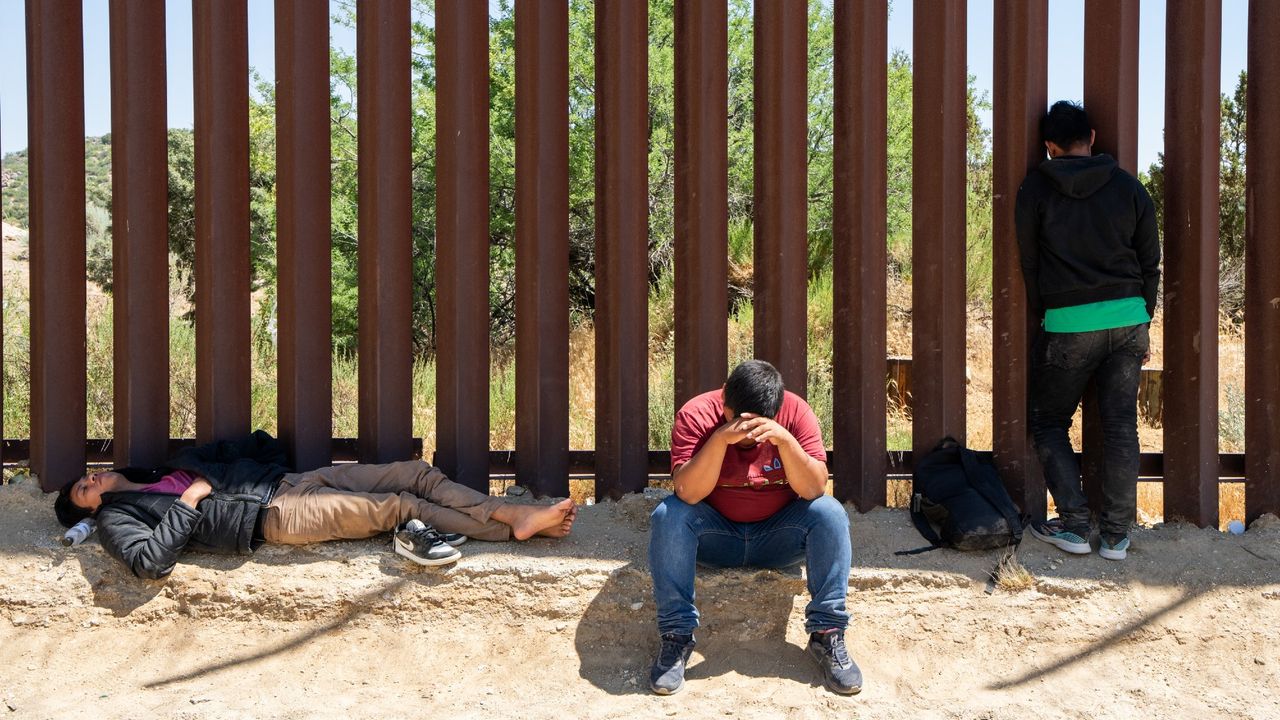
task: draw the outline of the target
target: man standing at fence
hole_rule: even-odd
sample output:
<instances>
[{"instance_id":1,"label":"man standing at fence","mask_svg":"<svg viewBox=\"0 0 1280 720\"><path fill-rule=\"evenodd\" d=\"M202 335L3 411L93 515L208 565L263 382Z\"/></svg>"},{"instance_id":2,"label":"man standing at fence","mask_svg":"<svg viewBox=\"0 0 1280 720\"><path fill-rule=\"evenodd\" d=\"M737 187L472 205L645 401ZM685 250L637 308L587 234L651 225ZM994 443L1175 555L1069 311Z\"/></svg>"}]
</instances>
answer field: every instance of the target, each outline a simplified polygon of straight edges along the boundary
<instances>
[{"instance_id":1,"label":"man standing at fence","mask_svg":"<svg viewBox=\"0 0 1280 720\"><path fill-rule=\"evenodd\" d=\"M736 367L723 387L691 398L677 413L672 431L671 458L675 493L660 504L651 515L650 567L653 579L661 646L650 672L650 687L656 694L672 694L683 688L685 667L695 643L693 633L700 621L694 598L695 564L723 567L746 566L780 568L806 562L811 600L806 609L806 629L810 634L808 651L821 667L827 688L848 695L861 691L862 673L848 655L843 636L849 619L845 606L851 559L848 514L838 501L824 494L828 476L826 457L816 416L802 398L784 390L781 374L767 362L752 359Z\"/></svg>"},{"instance_id":2,"label":"man standing at fence","mask_svg":"<svg viewBox=\"0 0 1280 720\"><path fill-rule=\"evenodd\" d=\"M1030 312L1044 323L1032 356L1030 423L1038 456L1059 517L1030 524L1035 537L1072 554L1090 553L1091 524L1087 499L1081 488L1080 468L1067 433L1089 381L1096 384L1104 447L1099 555L1110 560L1124 560L1130 545L1128 531L1135 518L1139 453L1136 401L1141 366L1149 356L1148 330L1158 294L1160 250L1153 202L1141 184L1107 154L1091 155L1095 134L1082 106L1059 100L1040 121L1040 131L1050 158L1028 174L1017 195L1016 228Z\"/></svg>"}]
</instances>

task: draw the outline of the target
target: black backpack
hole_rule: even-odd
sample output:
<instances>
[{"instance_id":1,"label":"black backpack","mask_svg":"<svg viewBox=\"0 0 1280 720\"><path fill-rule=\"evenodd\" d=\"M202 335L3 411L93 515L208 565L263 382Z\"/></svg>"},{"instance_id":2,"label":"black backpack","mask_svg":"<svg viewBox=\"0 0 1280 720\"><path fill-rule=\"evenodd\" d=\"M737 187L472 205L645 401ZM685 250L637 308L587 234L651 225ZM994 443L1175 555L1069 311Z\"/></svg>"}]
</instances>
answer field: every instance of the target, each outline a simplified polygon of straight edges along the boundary
<instances>
[{"instance_id":1,"label":"black backpack","mask_svg":"<svg viewBox=\"0 0 1280 720\"><path fill-rule=\"evenodd\" d=\"M980 460L976 453L948 437L917 462L912 481L911 520L930 545L910 551L901 551L896 554L914 554L944 547L962 550L984 550L1018 545L1022 539L1023 521L991 463Z\"/></svg>"}]
</instances>

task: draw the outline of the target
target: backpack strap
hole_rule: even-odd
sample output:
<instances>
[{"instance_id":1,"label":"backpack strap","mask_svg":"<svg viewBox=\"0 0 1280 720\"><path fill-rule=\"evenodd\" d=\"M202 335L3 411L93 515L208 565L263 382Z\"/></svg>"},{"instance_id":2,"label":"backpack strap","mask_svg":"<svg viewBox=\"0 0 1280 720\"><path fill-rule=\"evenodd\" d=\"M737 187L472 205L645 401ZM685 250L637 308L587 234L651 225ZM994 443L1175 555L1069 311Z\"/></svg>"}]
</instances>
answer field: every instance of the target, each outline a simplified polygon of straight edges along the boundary
<instances>
[{"instance_id":1,"label":"backpack strap","mask_svg":"<svg viewBox=\"0 0 1280 720\"><path fill-rule=\"evenodd\" d=\"M930 544L911 550L895 551L894 555L914 555L938 549L944 547L942 539L933 529L927 518L920 509L920 494L913 494L910 510L910 517L916 528Z\"/></svg>"},{"instance_id":2,"label":"backpack strap","mask_svg":"<svg viewBox=\"0 0 1280 720\"><path fill-rule=\"evenodd\" d=\"M967 448L960 448L961 459L967 481L983 498L1003 515L1014 537L1013 545L1018 545L1022 538L1022 519L1006 493L1002 496L994 491L980 471L977 455L974 451Z\"/></svg>"}]
</instances>

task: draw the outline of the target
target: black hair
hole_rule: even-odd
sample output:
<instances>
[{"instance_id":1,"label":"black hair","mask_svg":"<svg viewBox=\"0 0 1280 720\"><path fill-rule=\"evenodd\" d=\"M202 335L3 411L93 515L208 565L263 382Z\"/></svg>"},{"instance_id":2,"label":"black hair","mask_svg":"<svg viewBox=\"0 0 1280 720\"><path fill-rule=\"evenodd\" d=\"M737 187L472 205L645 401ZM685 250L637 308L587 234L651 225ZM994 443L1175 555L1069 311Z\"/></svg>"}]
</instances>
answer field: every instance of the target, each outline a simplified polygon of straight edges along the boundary
<instances>
[{"instance_id":1,"label":"black hair","mask_svg":"<svg viewBox=\"0 0 1280 720\"><path fill-rule=\"evenodd\" d=\"M93 516L96 511L86 509L75 504L71 499L70 494L73 487L80 477L65 484L60 490L54 504L55 513L59 522L65 527L70 528L80 521ZM160 480L163 476L172 472L171 468L164 466L153 468L148 468L128 466L128 467L113 468L112 471L124 476L126 480L138 484L152 484Z\"/></svg>"},{"instance_id":2,"label":"black hair","mask_svg":"<svg viewBox=\"0 0 1280 720\"><path fill-rule=\"evenodd\" d=\"M72 488L79 479L75 479L65 484L60 490L54 504L55 513L60 524L67 528L71 528L83 519L92 517L93 511L79 506L72 502L70 495Z\"/></svg>"},{"instance_id":3,"label":"black hair","mask_svg":"<svg viewBox=\"0 0 1280 720\"><path fill-rule=\"evenodd\" d=\"M1062 100L1054 103L1040 121L1039 126L1041 136L1043 141L1051 142L1065 150L1081 142L1089 142L1093 129L1083 105L1066 100Z\"/></svg>"},{"instance_id":4,"label":"black hair","mask_svg":"<svg viewBox=\"0 0 1280 720\"><path fill-rule=\"evenodd\" d=\"M725 384L723 394L724 404L738 414L746 412L772 418L779 412L784 396L784 386L781 374L773 365L762 360L747 360L740 364L732 371Z\"/></svg>"}]
</instances>

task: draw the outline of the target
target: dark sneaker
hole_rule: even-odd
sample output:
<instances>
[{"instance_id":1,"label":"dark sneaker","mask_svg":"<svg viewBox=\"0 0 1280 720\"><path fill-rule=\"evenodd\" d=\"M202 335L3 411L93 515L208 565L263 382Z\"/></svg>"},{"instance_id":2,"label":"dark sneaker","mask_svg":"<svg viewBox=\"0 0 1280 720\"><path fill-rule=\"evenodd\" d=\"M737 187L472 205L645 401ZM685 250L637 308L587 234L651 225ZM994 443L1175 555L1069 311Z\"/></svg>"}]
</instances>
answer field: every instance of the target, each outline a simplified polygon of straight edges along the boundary
<instances>
[{"instance_id":1,"label":"dark sneaker","mask_svg":"<svg viewBox=\"0 0 1280 720\"><path fill-rule=\"evenodd\" d=\"M393 549L395 553L421 565L430 566L442 565L454 562L461 557L460 551L446 543L434 529L416 518L397 527L393 533Z\"/></svg>"},{"instance_id":2,"label":"dark sneaker","mask_svg":"<svg viewBox=\"0 0 1280 720\"><path fill-rule=\"evenodd\" d=\"M668 633L661 636L661 646L650 670L650 687L653 692L660 695L670 695L678 692L684 687L684 675L687 662L695 645L694 637L690 634L686 635Z\"/></svg>"},{"instance_id":3,"label":"dark sneaker","mask_svg":"<svg viewBox=\"0 0 1280 720\"><path fill-rule=\"evenodd\" d=\"M1128 550L1130 546L1130 541L1127 535L1112 535L1104 534L1102 538L1099 550L1099 555L1105 559L1118 561L1126 558Z\"/></svg>"},{"instance_id":4,"label":"dark sneaker","mask_svg":"<svg viewBox=\"0 0 1280 720\"><path fill-rule=\"evenodd\" d=\"M467 542L469 536L459 533L439 533L440 537L444 542L452 547L457 547Z\"/></svg>"},{"instance_id":5,"label":"dark sneaker","mask_svg":"<svg viewBox=\"0 0 1280 720\"><path fill-rule=\"evenodd\" d=\"M810 656L817 662L823 673L825 686L833 692L849 695L860 693L862 687L862 673L856 664L849 656L844 639L844 631L840 629L811 633L807 650Z\"/></svg>"},{"instance_id":6,"label":"dark sneaker","mask_svg":"<svg viewBox=\"0 0 1280 720\"><path fill-rule=\"evenodd\" d=\"M1087 538L1087 532L1080 529L1069 529L1064 526L1061 520L1056 519L1045 521L1033 521L1028 527L1031 533L1038 539L1071 554L1089 554L1092 550Z\"/></svg>"}]
</instances>

